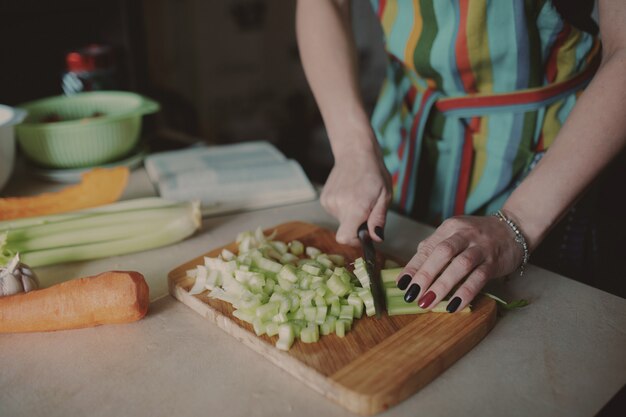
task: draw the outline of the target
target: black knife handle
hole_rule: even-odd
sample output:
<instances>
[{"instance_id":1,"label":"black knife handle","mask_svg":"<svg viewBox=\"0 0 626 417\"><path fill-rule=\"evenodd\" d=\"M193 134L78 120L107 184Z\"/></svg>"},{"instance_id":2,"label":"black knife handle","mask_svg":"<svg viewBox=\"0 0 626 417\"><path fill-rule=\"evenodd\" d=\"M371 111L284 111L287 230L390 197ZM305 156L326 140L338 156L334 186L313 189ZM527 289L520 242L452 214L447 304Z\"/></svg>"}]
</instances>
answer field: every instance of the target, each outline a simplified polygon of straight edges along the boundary
<instances>
[{"instance_id":1,"label":"black knife handle","mask_svg":"<svg viewBox=\"0 0 626 417\"><path fill-rule=\"evenodd\" d=\"M357 236L361 243L361 246L364 253L365 261L371 268L375 268L376 264L376 254L373 242L369 234L368 227L366 221L359 226L357 233ZM371 271L368 271L370 274L371 276Z\"/></svg>"}]
</instances>

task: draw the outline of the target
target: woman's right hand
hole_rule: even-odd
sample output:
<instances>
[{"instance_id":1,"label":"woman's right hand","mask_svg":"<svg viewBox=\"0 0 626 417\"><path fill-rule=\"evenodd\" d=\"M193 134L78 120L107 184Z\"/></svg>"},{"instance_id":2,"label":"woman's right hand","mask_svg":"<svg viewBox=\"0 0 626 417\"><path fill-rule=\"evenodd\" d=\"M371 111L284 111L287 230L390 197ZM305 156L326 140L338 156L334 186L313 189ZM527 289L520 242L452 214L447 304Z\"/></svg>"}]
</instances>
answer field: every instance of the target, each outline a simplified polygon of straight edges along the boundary
<instances>
[{"instance_id":1,"label":"woman's right hand","mask_svg":"<svg viewBox=\"0 0 626 417\"><path fill-rule=\"evenodd\" d=\"M357 53L352 28L350 1L342 0L327 1L311 0L298 0L296 12L296 30L300 54L304 70L321 113L327 131L329 135L335 163L321 195L321 201L324 208L340 222L336 237L339 243L358 246L357 229L366 220L370 235L374 241L382 241L387 209L391 200L392 189L390 176L384 165L380 149L370 125L369 115L364 109L359 89Z\"/></svg>"},{"instance_id":2,"label":"woman's right hand","mask_svg":"<svg viewBox=\"0 0 626 417\"><path fill-rule=\"evenodd\" d=\"M372 239L379 242L383 241L386 215L392 196L391 177L384 164L380 150L374 140L371 147L354 149L344 152L335 152L335 163L324 187L321 196L321 203L325 210L340 222L336 235L337 242L354 246L358 246L357 229L362 223L367 221L369 233Z\"/></svg>"}]
</instances>

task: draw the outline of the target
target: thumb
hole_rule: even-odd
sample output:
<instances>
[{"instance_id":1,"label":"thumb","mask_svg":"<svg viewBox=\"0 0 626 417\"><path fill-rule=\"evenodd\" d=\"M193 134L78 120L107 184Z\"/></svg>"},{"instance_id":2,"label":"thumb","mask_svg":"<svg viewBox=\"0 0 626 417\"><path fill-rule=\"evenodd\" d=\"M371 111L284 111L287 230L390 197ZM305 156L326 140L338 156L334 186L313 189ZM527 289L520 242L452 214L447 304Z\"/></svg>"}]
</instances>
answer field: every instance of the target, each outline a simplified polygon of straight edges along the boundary
<instances>
[{"instance_id":1,"label":"thumb","mask_svg":"<svg viewBox=\"0 0 626 417\"><path fill-rule=\"evenodd\" d=\"M352 246L358 246L359 242L357 234L358 228L363 222L365 220L354 217L347 217L340 221L340 224L337 230L336 237L337 242L341 244L346 244Z\"/></svg>"}]
</instances>

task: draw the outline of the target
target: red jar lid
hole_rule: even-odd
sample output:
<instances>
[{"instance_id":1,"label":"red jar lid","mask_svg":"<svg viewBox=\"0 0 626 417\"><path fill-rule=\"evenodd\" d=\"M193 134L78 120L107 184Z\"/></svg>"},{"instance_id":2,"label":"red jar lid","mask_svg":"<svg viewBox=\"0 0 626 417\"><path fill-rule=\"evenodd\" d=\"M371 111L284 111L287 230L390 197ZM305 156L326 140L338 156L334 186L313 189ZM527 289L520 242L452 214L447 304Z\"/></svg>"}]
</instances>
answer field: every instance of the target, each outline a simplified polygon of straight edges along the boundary
<instances>
[{"instance_id":1,"label":"red jar lid","mask_svg":"<svg viewBox=\"0 0 626 417\"><path fill-rule=\"evenodd\" d=\"M68 71L77 72L87 72L99 69L105 69L113 67L114 61L112 48L108 46L96 45L89 45L89 46L70 52L66 56L66 67Z\"/></svg>"}]
</instances>

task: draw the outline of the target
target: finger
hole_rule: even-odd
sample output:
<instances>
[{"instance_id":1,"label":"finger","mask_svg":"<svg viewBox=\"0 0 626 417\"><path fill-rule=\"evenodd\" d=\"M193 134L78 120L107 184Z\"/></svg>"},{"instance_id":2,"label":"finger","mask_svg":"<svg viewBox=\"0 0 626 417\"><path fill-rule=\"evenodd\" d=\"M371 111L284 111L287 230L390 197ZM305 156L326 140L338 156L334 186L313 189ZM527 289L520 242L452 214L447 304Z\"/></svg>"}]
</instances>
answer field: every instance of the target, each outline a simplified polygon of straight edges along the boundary
<instances>
[{"instance_id":1,"label":"finger","mask_svg":"<svg viewBox=\"0 0 626 417\"><path fill-rule=\"evenodd\" d=\"M384 240L384 229L386 222L386 218L389 201L385 190L381 190L380 194L374 205L368 218L368 228L370 236L374 241L381 242Z\"/></svg>"},{"instance_id":2,"label":"finger","mask_svg":"<svg viewBox=\"0 0 626 417\"><path fill-rule=\"evenodd\" d=\"M406 290L416 273L433 251L436 244L441 240L438 236L439 228L432 235L420 242L417 247L416 254L410 259L396 279L397 286L402 290Z\"/></svg>"},{"instance_id":3,"label":"finger","mask_svg":"<svg viewBox=\"0 0 626 417\"><path fill-rule=\"evenodd\" d=\"M423 262L421 266L414 275L408 290L405 296L405 301L412 302L417 298L421 297L425 290L433 283L436 278L446 267L455 256L467 248L468 244L467 240L458 235L453 235L435 245L430 254Z\"/></svg>"},{"instance_id":4,"label":"finger","mask_svg":"<svg viewBox=\"0 0 626 417\"><path fill-rule=\"evenodd\" d=\"M465 281L457 290L452 297L446 308L448 312L452 312L459 311L466 307L480 292L491 276L490 271L490 265L483 263L471 272Z\"/></svg>"},{"instance_id":5,"label":"finger","mask_svg":"<svg viewBox=\"0 0 626 417\"><path fill-rule=\"evenodd\" d=\"M359 246L359 241L357 235L358 228L365 220L365 216L347 216L342 220L340 220L340 224L337 231L336 235L336 239L338 243L342 244L346 244L352 246Z\"/></svg>"},{"instance_id":6,"label":"finger","mask_svg":"<svg viewBox=\"0 0 626 417\"><path fill-rule=\"evenodd\" d=\"M428 309L434 306L446 296L451 291L454 286L469 275L477 267L485 260L482 252L478 247L474 246L468 248L457 255L453 259L450 263L440 275L431 285L428 289L424 288L425 292L423 296L419 299L418 304L421 308Z\"/></svg>"},{"instance_id":7,"label":"finger","mask_svg":"<svg viewBox=\"0 0 626 417\"><path fill-rule=\"evenodd\" d=\"M320 196L320 203L324 209L326 211L334 217L338 219L340 212L339 207L341 206L337 200L337 195L328 185L324 186L324 187Z\"/></svg>"},{"instance_id":8,"label":"finger","mask_svg":"<svg viewBox=\"0 0 626 417\"><path fill-rule=\"evenodd\" d=\"M416 253L405 266L401 272L396 278L396 284L399 289L406 290L413 279L413 277L420 267L432 252L434 246L432 243L433 235L418 244Z\"/></svg>"}]
</instances>

